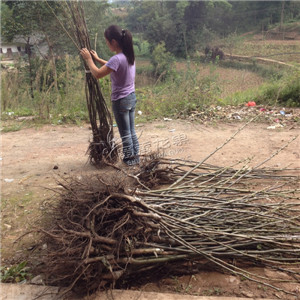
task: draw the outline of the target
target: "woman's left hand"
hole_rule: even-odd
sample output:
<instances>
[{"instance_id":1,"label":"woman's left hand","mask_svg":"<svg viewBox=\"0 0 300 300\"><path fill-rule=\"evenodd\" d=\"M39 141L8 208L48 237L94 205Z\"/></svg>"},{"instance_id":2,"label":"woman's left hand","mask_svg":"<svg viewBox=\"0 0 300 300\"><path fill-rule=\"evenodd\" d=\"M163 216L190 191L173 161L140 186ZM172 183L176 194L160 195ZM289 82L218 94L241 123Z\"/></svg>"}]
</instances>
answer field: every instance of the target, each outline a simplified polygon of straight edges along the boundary
<instances>
[{"instance_id":1,"label":"woman's left hand","mask_svg":"<svg viewBox=\"0 0 300 300\"><path fill-rule=\"evenodd\" d=\"M82 48L80 52L80 53L84 60L88 60L88 59L92 58L91 55L90 51L86 48Z\"/></svg>"}]
</instances>

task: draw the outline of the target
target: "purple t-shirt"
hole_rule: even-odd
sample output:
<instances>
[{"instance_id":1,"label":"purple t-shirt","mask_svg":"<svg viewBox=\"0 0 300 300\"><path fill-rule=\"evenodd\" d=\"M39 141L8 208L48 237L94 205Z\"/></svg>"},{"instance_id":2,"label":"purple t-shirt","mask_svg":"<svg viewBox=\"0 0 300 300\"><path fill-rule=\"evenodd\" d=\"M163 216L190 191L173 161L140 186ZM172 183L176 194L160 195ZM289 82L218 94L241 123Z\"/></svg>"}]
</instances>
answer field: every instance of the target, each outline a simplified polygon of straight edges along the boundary
<instances>
[{"instance_id":1,"label":"purple t-shirt","mask_svg":"<svg viewBox=\"0 0 300 300\"><path fill-rule=\"evenodd\" d=\"M115 72L110 73L111 79L111 88L112 86L111 100L114 101L127 96L135 91L135 65L129 65L126 57L123 53L119 53L110 58L106 65L106 66Z\"/></svg>"}]
</instances>

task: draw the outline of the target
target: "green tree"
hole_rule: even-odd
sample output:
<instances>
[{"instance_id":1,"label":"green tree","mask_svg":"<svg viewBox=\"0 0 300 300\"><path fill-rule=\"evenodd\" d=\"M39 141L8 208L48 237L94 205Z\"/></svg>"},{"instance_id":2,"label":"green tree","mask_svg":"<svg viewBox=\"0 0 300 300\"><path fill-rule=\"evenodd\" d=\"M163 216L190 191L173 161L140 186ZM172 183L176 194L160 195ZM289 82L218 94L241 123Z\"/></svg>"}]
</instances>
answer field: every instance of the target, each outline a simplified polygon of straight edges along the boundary
<instances>
[{"instance_id":1,"label":"green tree","mask_svg":"<svg viewBox=\"0 0 300 300\"><path fill-rule=\"evenodd\" d=\"M208 1L206 4L206 18L205 22L206 27L218 33L218 34L223 36L228 34L233 31L232 30L231 23L232 25L232 6L228 1L222 0L224 1Z\"/></svg>"},{"instance_id":2,"label":"green tree","mask_svg":"<svg viewBox=\"0 0 300 300\"><path fill-rule=\"evenodd\" d=\"M156 77L157 77L161 79L164 79L169 76L173 72L174 62L175 61L174 57L171 53L166 50L165 43L161 41L155 48L152 53L151 61L154 67L155 78Z\"/></svg>"},{"instance_id":3,"label":"green tree","mask_svg":"<svg viewBox=\"0 0 300 300\"><path fill-rule=\"evenodd\" d=\"M149 24L152 20L157 18L157 11L160 11L161 7L161 3L158 1L139 1L133 0L132 3L131 8L128 9L128 15L126 19L125 20L127 24L129 29L133 32L138 33L145 33Z\"/></svg>"},{"instance_id":4,"label":"green tree","mask_svg":"<svg viewBox=\"0 0 300 300\"><path fill-rule=\"evenodd\" d=\"M7 41L11 41L13 37L12 34L13 36L14 27L12 21L11 23L12 13L13 13L9 6L5 3L1 2L1 38Z\"/></svg>"},{"instance_id":5,"label":"green tree","mask_svg":"<svg viewBox=\"0 0 300 300\"><path fill-rule=\"evenodd\" d=\"M186 11L189 6L194 4L193 2L187 1L164 1L146 2L141 1L137 2L133 2L133 5L128 15L127 22L130 29L136 32L142 32L145 39L149 41L152 51L160 43L164 40L165 44L166 50L178 56L186 57L189 51L192 47L193 40L189 39L188 30L189 23L188 25L189 16L186 16Z\"/></svg>"},{"instance_id":6,"label":"green tree","mask_svg":"<svg viewBox=\"0 0 300 300\"><path fill-rule=\"evenodd\" d=\"M294 1L229 1L225 0L215 1L196 1L187 0L183 1L133 1L131 6L128 10L128 15L126 21L130 29L135 32L142 33L144 38L150 43L151 52L160 43L164 40L166 50L177 56L186 57L195 50L204 47L208 36L218 36L223 38L235 32L238 34L244 32L257 29L267 29L271 24L279 23L282 19L286 20L300 18L300 2Z\"/></svg>"},{"instance_id":7,"label":"green tree","mask_svg":"<svg viewBox=\"0 0 300 300\"><path fill-rule=\"evenodd\" d=\"M51 67L50 80L48 80L48 86L53 85L57 92L59 91L58 76L56 62L58 58L70 54L74 54L78 56L78 50L74 43L70 37L72 30L72 20L70 17L67 2L51 1L6 1L1 5L5 8L2 11L2 35L6 40L10 41L17 37L26 43L26 52L28 56L28 63L29 80L31 88L31 95L33 98L33 81L35 77L35 72L34 67L38 68L42 64L49 65L41 60L41 64L34 64L32 60L34 55L34 51L45 60L50 62ZM105 0L98 2L89 2L83 3L84 5L91 41L98 45L98 48L102 48L102 52L107 51L103 37L103 33L105 26L103 20L109 22L109 18L101 18L106 12L109 6ZM48 49L47 53L40 51L36 42L37 37L40 43L46 44ZM101 37L97 42L97 36L101 31Z\"/></svg>"},{"instance_id":8,"label":"green tree","mask_svg":"<svg viewBox=\"0 0 300 300\"><path fill-rule=\"evenodd\" d=\"M90 41L91 41L92 48L98 52L100 56L105 57L103 58L108 58L111 54L105 42L104 35L104 30L110 25L115 23L121 25L115 13L113 8L109 5L107 1L89 1L83 2L85 14L85 18L89 32Z\"/></svg>"},{"instance_id":9,"label":"green tree","mask_svg":"<svg viewBox=\"0 0 300 300\"><path fill-rule=\"evenodd\" d=\"M3 36L10 41L17 37L24 40L26 52L28 56L28 66L30 87L32 99L34 97L33 88L33 82L35 75L34 65L32 59L33 55L32 46L36 42L36 38L43 38L47 43L49 51L47 56L52 65L53 80L55 88L58 90L57 81L57 75L55 61L54 44L53 32L58 32L57 27L57 22L54 21L54 18L52 13L43 1L8 1L4 3L10 8L10 14L9 18L5 18L3 25L4 29ZM53 11L57 11L60 7L56 2L51 3Z\"/></svg>"},{"instance_id":10,"label":"green tree","mask_svg":"<svg viewBox=\"0 0 300 300\"><path fill-rule=\"evenodd\" d=\"M192 52L199 48L199 44L203 43L202 42L202 38L203 32L207 28L206 24L207 14L207 3L204 1L190 1L188 6L186 7L184 17L184 22L186 25L186 38L188 51Z\"/></svg>"}]
</instances>

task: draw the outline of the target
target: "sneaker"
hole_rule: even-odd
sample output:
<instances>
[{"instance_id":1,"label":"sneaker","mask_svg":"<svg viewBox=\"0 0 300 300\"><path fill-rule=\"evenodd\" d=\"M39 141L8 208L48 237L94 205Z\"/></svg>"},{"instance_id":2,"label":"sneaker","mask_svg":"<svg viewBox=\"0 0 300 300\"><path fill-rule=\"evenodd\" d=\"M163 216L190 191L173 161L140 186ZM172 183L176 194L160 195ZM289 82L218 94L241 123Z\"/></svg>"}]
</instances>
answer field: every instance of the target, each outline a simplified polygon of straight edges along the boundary
<instances>
[{"instance_id":1,"label":"sneaker","mask_svg":"<svg viewBox=\"0 0 300 300\"><path fill-rule=\"evenodd\" d=\"M127 165L130 166L138 165L139 163L139 158L133 158L131 159L127 159L122 161Z\"/></svg>"}]
</instances>

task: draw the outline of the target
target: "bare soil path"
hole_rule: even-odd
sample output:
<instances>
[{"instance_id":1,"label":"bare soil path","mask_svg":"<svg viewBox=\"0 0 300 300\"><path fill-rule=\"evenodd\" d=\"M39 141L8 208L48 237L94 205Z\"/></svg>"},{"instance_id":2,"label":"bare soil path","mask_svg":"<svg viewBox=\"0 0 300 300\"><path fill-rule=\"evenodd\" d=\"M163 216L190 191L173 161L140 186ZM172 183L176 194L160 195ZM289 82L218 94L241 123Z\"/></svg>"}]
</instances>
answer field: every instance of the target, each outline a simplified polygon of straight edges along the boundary
<instances>
[{"instance_id":1,"label":"bare soil path","mask_svg":"<svg viewBox=\"0 0 300 300\"><path fill-rule=\"evenodd\" d=\"M32 128L2 134L1 177L2 219L1 229L2 243L1 248L2 259L5 263L13 254L17 255L21 245L13 247L13 241L21 234L33 226L35 218L42 210L42 202L53 193L50 189L57 188L56 178L61 175L80 176L86 173L95 172L102 173L106 170L96 169L87 163L88 158L86 154L91 134L88 124L81 127L65 126L52 126L48 125L38 129ZM244 124L239 122L231 123L216 123L208 126L194 122L183 120L169 120L142 124L137 127L142 153L154 151L158 148L167 156L200 161L220 146L238 130ZM250 123L236 137L211 157L207 162L221 166L228 166L247 158L252 158L249 165L254 166L268 158L300 133L299 126L266 129L270 125L263 123ZM150 283L141 288L146 291L162 291L186 293L210 296L215 295L249 297L265 297L277 299L296 299L247 281L244 281L237 277L213 272L202 272L192 276L185 276L167 279L157 283ZM264 165L265 167L280 168L300 168L300 138L297 138L286 148ZM290 285L289 289L300 293L300 286ZM264 275L267 270L258 270Z\"/></svg>"}]
</instances>

